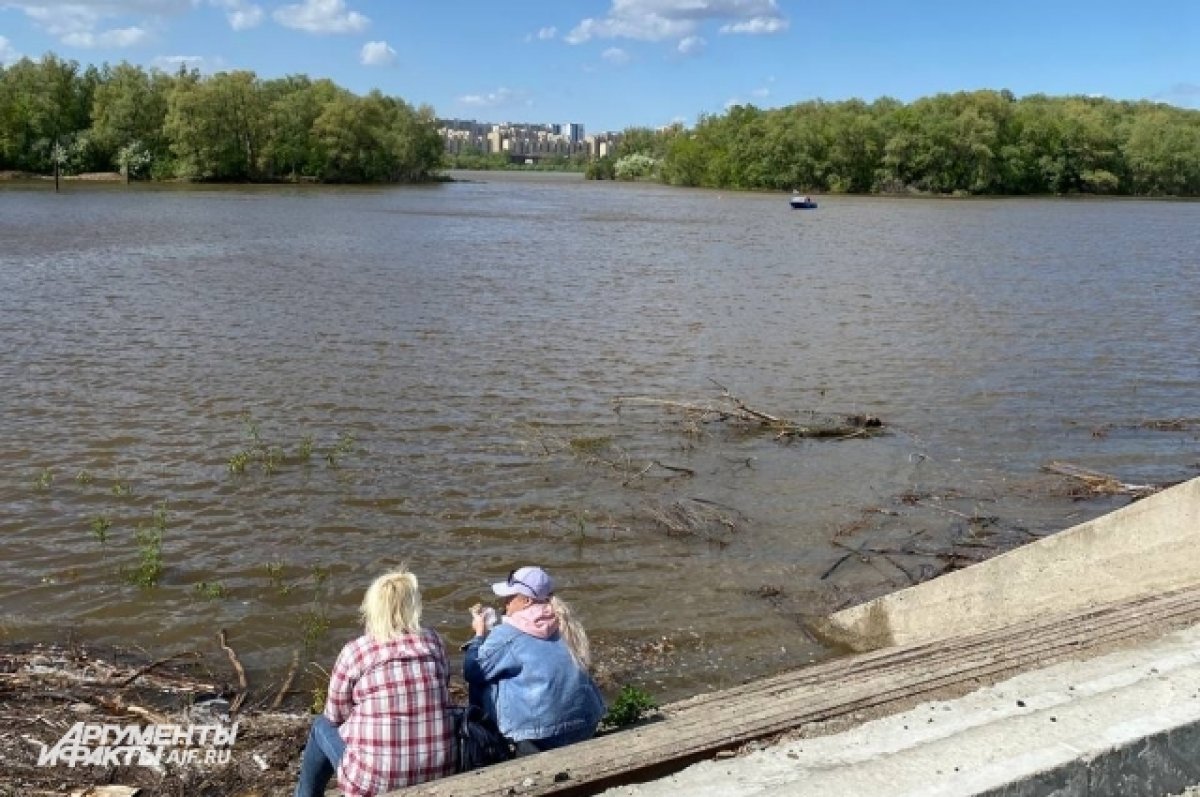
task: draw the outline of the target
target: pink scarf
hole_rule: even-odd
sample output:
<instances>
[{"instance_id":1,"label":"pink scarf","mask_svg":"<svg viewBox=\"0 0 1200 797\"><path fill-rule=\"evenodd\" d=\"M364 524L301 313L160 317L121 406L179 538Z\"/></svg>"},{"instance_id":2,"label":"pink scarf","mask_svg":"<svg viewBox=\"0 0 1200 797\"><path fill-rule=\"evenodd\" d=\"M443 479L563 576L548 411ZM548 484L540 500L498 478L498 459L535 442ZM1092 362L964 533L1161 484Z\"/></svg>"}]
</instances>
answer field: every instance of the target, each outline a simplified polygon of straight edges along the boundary
<instances>
[{"instance_id":1,"label":"pink scarf","mask_svg":"<svg viewBox=\"0 0 1200 797\"><path fill-rule=\"evenodd\" d=\"M541 639L546 639L554 635L559 629L559 623L552 607L547 603L534 603L510 615L504 616L504 622L508 623L525 633Z\"/></svg>"}]
</instances>

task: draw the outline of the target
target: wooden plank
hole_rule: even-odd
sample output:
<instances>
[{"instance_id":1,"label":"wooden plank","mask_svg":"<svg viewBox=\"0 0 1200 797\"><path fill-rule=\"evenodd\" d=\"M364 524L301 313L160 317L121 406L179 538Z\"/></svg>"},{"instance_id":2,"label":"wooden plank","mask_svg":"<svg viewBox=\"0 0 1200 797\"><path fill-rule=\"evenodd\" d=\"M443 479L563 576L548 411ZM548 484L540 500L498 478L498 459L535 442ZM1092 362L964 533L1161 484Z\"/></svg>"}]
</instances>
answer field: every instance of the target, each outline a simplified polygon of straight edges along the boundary
<instances>
[{"instance_id":1,"label":"wooden plank","mask_svg":"<svg viewBox=\"0 0 1200 797\"><path fill-rule=\"evenodd\" d=\"M1090 653L1200 622L1200 588L1191 588L1021 623L1005 628L935 643L850 656L685 701L664 710L665 719L574 746L395 792L396 797L454 797L593 793L612 786L664 776L691 763L756 740L869 711L886 714L935 695L966 691L1027 669Z\"/></svg>"}]
</instances>

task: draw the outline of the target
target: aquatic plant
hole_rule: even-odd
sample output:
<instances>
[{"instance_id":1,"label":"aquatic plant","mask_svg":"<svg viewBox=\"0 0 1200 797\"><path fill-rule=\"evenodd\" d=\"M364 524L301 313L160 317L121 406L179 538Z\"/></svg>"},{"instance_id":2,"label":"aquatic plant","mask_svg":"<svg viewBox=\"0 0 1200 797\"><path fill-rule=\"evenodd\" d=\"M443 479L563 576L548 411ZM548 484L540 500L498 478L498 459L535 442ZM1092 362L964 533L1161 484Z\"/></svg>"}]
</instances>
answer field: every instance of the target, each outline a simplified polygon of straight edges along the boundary
<instances>
[{"instance_id":1,"label":"aquatic plant","mask_svg":"<svg viewBox=\"0 0 1200 797\"><path fill-rule=\"evenodd\" d=\"M138 564L131 570L126 572L126 580L131 584L144 589L157 586L164 570L162 555L163 531L156 526L145 526L139 525L135 532L134 539L138 554Z\"/></svg>"},{"instance_id":2,"label":"aquatic plant","mask_svg":"<svg viewBox=\"0 0 1200 797\"><path fill-rule=\"evenodd\" d=\"M282 561L277 560L273 560L264 564L264 569L273 586L278 587L283 584L283 575L284 565Z\"/></svg>"},{"instance_id":3,"label":"aquatic plant","mask_svg":"<svg viewBox=\"0 0 1200 797\"><path fill-rule=\"evenodd\" d=\"M129 583L142 588L149 588L157 585L164 569L162 554L163 537L168 525L168 515L167 504L164 500L156 508L150 526L139 525L135 532L134 539L138 554L138 563L131 571L126 572L126 578Z\"/></svg>"},{"instance_id":4,"label":"aquatic plant","mask_svg":"<svg viewBox=\"0 0 1200 797\"><path fill-rule=\"evenodd\" d=\"M209 600L218 600L224 597L228 594L226 589L221 582L214 582L200 581L194 587L194 591L203 598Z\"/></svg>"},{"instance_id":5,"label":"aquatic plant","mask_svg":"<svg viewBox=\"0 0 1200 797\"><path fill-rule=\"evenodd\" d=\"M284 459L284 454L281 448L271 446L263 450L261 459L264 472L270 475L278 471Z\"/></svg>"},{"instance_id":6,"label":"aquatic plant","mask_svg":"<svg viewBox=\"0 0 1200 797\"><path fill-rule=\"evenodd\" d=\"M340 435L337 442L325 456L326 461L332 468L338 465L341 458L353 453L356 440L352 433L347 432Z\"/></svg>"},{"instance_id":7,"label":"aquatic plant","mask_svg":"<svg viewBox=\"0 0 1200 797\"><path fill-rule=\"evenodd\" d=\"M54 478L52 469L47 467L42 469L35 478L33 482L34 491L44 492L49 490Z\"/></svg>"},{"instance_id":8,"label":"aquatic plant","mask_svg":"<svg viewBox=\"0 0 1200 797\"><path fill-rule=\"evenodd\" d=\"M232 474L240 474L244 473L249 462L251 461L252 453L247 450L242 450L231 456L227 463L227 469Z\"/></svg>"},{"instance_id":9,"label":"aquatic plant","mask_svg":"<svg viewBox=\"0 0 1200 797\"><path fill-rule=\"evenodd\" d=\"M303 636L303 643L306 650L310 650L328 633L331 623L323 606L315 605L310 609L301 614L300 619Z\"/></svg>"},{"instance_id":10,"label":"aquatic plant","mask_svg":"<svg viewBox=\"0 0 1200 797\"><path fill-rule=\"evenodd\" d=\"M156 506L153 517L153 523L155 528L161 532L165 531L167 527L168 511L168 503L164 500Z\"/></svg>"},{"instance_id":11,"label":"aquatic plant","mask_svg":"<svg viewBox=\"0 0 1200 797\"><path fill-rule=\"evenodd\" d=\"M85 469L80 469L74 478L75 482L81 485L90 485L94 480L94 478L90 472Z\"/></svg>"},{"instance_id":12,"label":"aquatic plant","mask_svg":"<svg viewBox=\"0 0 1200 797\"><path fill-rule=\"evenodd\" d=\"M297 454L298 461L302 463L310 462L314 447L314 438L310 435L306 435L300 442Z\"/></svg>"},{"instance_id":13,"label":"aquatic plant","mask_svg":"<svg viewBox=\"0 0 1200 797\"><path fill-rule=\"evenodd\" d=\"M105 545L107 541L108 533L112 526L112 521L105 515L101 514L92 518L89 524L90 529L93 535L101 546Z\"/></svg>"}]
</instances>

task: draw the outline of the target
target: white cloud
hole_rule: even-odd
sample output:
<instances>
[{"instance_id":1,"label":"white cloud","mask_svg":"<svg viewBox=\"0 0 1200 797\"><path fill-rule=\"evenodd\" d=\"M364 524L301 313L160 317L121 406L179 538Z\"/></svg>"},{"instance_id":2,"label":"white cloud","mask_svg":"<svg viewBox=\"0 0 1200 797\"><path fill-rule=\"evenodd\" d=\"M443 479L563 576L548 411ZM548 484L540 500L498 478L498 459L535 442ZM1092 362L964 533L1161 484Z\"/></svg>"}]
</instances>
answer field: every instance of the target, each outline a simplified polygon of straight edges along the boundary
<instances>
[{"instance_id":1,"label":"white cloud","mask_svg":"<svg viewBox=\"0 0 1200 797\"><path fill-rule=\"evenodd\" d=\"M397 55L396 51L385 41L371 41L363 45L360 54L360 61L363 65L372 66L387 66L394 63Z\"/></svg>"},{"instance_id":2,"label":"white cloud","mask_svg":"<svg viewBox=\"0 0 1200 797\"><path fill-rule=\"evenodd\" d=\"M369 26L370 20L362 14L347 9L344 0L304 0L300 3L287 5L277 8L273 14L276 21L283 26L312 33L327 34L360 33Z\"/></svg>"},{"instance_id":3,"label":"white cloud","mask_svg":"<svg viewBox=\"0 0 1200 797\"><path fill-rule=\"evenodd\" d=\"M69 46L84 48L120 48L133 46L146 40L149 34L145 29L135 26L125 28L104 30L99 32L85 31L78 31L61 35L62 43Z\"/></svg>"},{"instance_id":4,"label":"white cloud","mask_svg":"<svg viewBox=\"0 0 1200 797\"><path fill-rule=\"evenodd\" d=\"M704 50L707 44L706 40L700 36L692 35L684 38L680 40L677 46L677 52L682 55L687 56L697 55Z\"/></svg>"},{"instance_id":5,"label":"white cloud","mask_svg":"<svg viewBox=\"0 0 1200 797\"><path fill-rule=\"evenodd\" d=\"M579 44L595 38L626 38L650 41L673 39L683 40L696 35L705 23L722 22L720 33L762 34L777 33L787 29L788 23L776 0L612 0L611 8L605 17L583 19L564 39L571 44Z\"/></svg>"},{"instance_id":6,"label":"white cloud","mask_svg":"<svg viewBox=\"0 0 1200 797\"><path fill-rule=\"evenodd\" d=\"M618 66L622 66L628 64L632 57L627 52L621 48L614 47L604 50L601 56L604 60L611 64Z\"/></svg>"},{"instance_id":7,"label":"white cloud","mask_svg":"<svg viewBox=\"0 0 1200 797\"><path fill-rule=\"evenodd\" d=\"M14 48L6 37L0 35L0 65L4 65L15 62L22 57Z\"/></svg>"},{"instance_id":8,"label":"white cloud","mask_svg":"<svg viewBox=\"0 0 1200 797\"><path fill-rule=\"evenodd\" d=\"M558 32L556 27L552 26L540 28L535 35L537 39L542 41L551 40L556 37Z\"/></svg>"},{"instance_id":9,"label":"white cloud","mask_svg":"<svg viewBox=\"0 0 1200 797\"><path fill-rule=\"evenodd\" d=\"M152 62L153 66L164 71L171 72L177 72L181 67L189 69L195 68L203 71L206 64L206 60L204 56L181 55L166 55L155 57Z\"/></svg>"},{"instance_id":10,"label":"white cloud","mask_svg":"<svg viewBox=\"0 0 1200 797\"><path fill-rule=\"evenodd\" d=\"M38 27L64 44L76 47L129 47L143 42L150 36L150 32L166 17L183 15L195 7L197 0L40 0L36 2L15 2L0 0L0 8L19 9Z\"/></svg>"},{"instance_id":11,"label":"white cloud","mask_svg":"<svg viewBox=\"0 0 1200 797\"><path fill-rule=\"evenodd\" d=\"M261 6L242 0L208 0L213 5L225 9L227 21L233 30L240 31L257 27L264 20L265 12Z\"/></svg>"},{"instance_id":12,"label":"white cloud","mask_svg":"<svg viewBox=\"0 0 1200 797\"><path fill-rule=\"evenodd\" d=\"M780 17L760 17L720 26L719 32L723 34L768 35L782 32L788 29L789 21Z\"/></svg>"},{"instance_id":13,"label":"white cloud","mask_svg":"<svg viewBox=\"0 0 1200 797\"><path fill-rule=\"evenodd\" d=\"M481 108L489 108L510 107L519 105L532 106L532 100L527 97L524 92L512 90L506 87L501 87L494 91L486 93L465 95L458 98L458 102L464 105Z\"/></svg>"}]
</instances>

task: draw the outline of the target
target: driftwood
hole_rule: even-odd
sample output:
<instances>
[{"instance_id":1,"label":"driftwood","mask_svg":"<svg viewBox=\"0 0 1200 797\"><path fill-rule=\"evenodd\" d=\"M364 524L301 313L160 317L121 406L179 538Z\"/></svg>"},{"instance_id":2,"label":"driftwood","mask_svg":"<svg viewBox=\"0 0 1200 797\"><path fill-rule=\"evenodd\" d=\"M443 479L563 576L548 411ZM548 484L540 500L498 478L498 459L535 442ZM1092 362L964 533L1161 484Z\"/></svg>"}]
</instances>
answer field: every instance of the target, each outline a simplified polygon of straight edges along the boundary
<instances>
[{"instance_id":1,"label":"driftwood","mask_svg":"<svg viewBox=\"0 0 1200 797\"><path fill-rule=\"evenodd\" d=\"M218 640L221 647L227 655L238 677L240 691L231 703L229 712L232 716L237 713L247 696L248 690L248 685L245 671L237 656L236 652L227 643L226 633L225 629L219 629Z\"/></svg>"},{"instance_id":2,"label":"driftwood","mask_svg":"<svg viewBox=\"0 0 1200 797\"><path fill-rule=\"evenodd\" d=\"M613 400L615 411L619 412L626 407L659 407L681 413L689 421L699 424L719 422L731 422L747 427L775 433L776 439L803 438L848 439L868 436L883 429L883 423L878 417L861 414L836 414L820 415L812 411L807 421L786 418L751 407L726 389L718 398L707 401L678 401L644 396L620 397Z\"/></svg>"},{"instance_id":3,"label":"driftwood","mask_svg":"<svg viewBox=\"0 0 1200 797\"><path fill-rule=\"evenodd\" d=\"M271 710L276 710L280 708L286 696L290 690L299 666L299 650L293 650L292 658L290 666L284 681L270 705Z\"/></svg>"},{"instance_id":4,"label":"driftwood","mask_svg":"<svg viewBox=\"0 0 1200 797\"><path fill-rule=\"evenodd\" d=\"M1171 485L1133 484L1123 482L1115 476L1065 462L1054 461L1042 466L1043 471L1070 478L1082 484L1088 494L1102 496L1126 495L1135 498L1141 498L1154 494Z\"/></svg>"}]
</instances>

